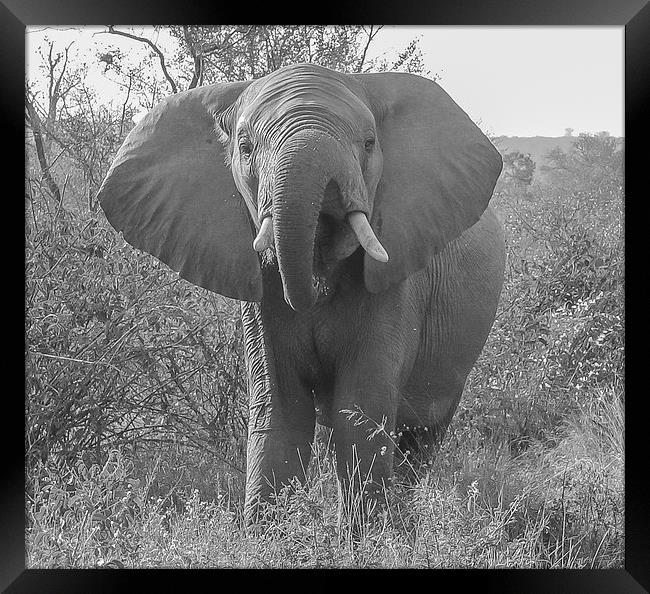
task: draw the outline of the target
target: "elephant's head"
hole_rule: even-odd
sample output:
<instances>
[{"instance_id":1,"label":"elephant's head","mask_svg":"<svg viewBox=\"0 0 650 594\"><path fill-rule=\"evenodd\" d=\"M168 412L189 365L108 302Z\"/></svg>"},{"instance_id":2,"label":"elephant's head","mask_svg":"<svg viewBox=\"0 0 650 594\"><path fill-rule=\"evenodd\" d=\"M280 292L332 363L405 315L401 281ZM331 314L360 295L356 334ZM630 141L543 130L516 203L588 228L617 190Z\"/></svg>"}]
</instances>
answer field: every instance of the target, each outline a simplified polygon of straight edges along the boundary
<instances>
[{"instance_id":1,"label":"elephant's head","mask_svg":"<svg viewBox=\"0 0 650 594\"><path fill-rule=\"evenodd\" d=\"M309 64L291 65L252 82L221 83L187 91L167 98L142 119L126 138L98 194L109 221L135 246L153 254L194 283L227 296L253 301L263 298L258 252L275 251L287 302L296 310L310 308L315 301L314 274L325 274L361 246L365 249L364 280L369 291L378 292L425 266L430 257L479 219L488 202L501 169L501 158L491 143L437 84L422 77L400 73L346 75Z\"/></svg>"}]
</instances>

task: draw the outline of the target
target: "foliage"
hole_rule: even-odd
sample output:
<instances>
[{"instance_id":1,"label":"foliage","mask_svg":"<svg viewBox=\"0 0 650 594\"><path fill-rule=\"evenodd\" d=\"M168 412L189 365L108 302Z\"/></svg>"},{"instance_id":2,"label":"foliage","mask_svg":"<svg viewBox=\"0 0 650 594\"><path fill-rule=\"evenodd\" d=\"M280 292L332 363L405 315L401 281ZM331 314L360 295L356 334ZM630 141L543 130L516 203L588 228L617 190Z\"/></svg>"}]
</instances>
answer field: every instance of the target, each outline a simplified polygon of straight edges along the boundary
<instances>
[{"instance_id":1,"label":"foliage","mask_svg":"<svg viewBox=\"0 0 650 594\"><path fill-rule=\"evenodd\" d=\"M336 26L314 25L242 25L190 26L185 25L166 27L177 45L166 55L151 39L110 25L106 33L129 38L151 47L151 65L163 74L159 84L173 93L200 85L223 81L233 81L259 78L283 66L299 62L313 63L343 72L358 72L396 70L425 74L418 38L413 40L399 52L395 59L369 59L368 50L383 26L340 25ZM128 59L116 48L97 56L105 65L106 71L120 77L132 75L138 88L142 88L143 72L133 66L127 66ZM150 90L154 85L149 77L148 84Z\"/></svg>"},{"instance_id":2,"label":"foliage","mask_svg":"<svg viewBox=\"0 0 650 594\"><path fill-rule=\"evenodd\" d=\"M36 555L35 564L40 565L37 557L45 552L52 556L48 561L56 566L93 566L89 560L99 559L98 566L106 558L116 557L120 567L125 565L119 559L124 557L126 551L132 552L138 529L137 521L142 513L144 503L139 490L140 480L130 477L130 466L117 451L111 451L104 465L94 464L88 468L80 457L71 465L50 459L46 466L40 466L34 488L36 498L33 505L29 506L29 521L34 538L31 544Z\"/></svg>"},{"instance_id":3,"label":"foliage","mask_svg":"<svg viewBox=\"0 0 650 594\"><path fill-rule=\"evenodd\" d=\"M621 142L606 132L596 134L580 133L573 142L571 151L566 152L558 148L554 149L546 156L551 165L545 165L540 168L546 175L546 183L559 192L570 194L576 192L583 192L606 197L614 193L621 192L623 187L623 160L624 152Z\"/></svg>"},{"instance_id":4,"label":"foliage","mask_svg":"<svg viewBox=\"0 0 650 594\"><path fill-rule=\"evenodd\" d=\"M53 43L49 43L48 63L49 92L44 96L37 92L33 83L29 83L26 92L26 122L36 145L36 155L30 151L29 136L27 147L27 183L32 192L45 192L69 209L96 211L97 207L94 197L115 153L133 124L134 107L125 103L118 108L111 104L104 104L98 100L97 92L85 83L89 65L85 62L75 62L68 59L69 47L65 51L66 60L61 62L62 54L53 52Z\"/></svg>"},{"instance_id":5,"label":"foliage","mask_svg":"<svg viewBox=\"0 0 650 594\"><path fill-rule=\"evenodd\" d=\"M536 165L529 154L525 154L518 151L511 151L502 155L503 161L503 170L496 189L512 196L519 196L526 195L527 191L533 180Z\"/></svg>"},{"instance_id":6,"label":"foliage","mask_svg":"<svg viewBox=\"0 0 650 594\"><path fill-rule=\"evenodd\" d=\"M502 436L510 434L511 447L517 448L531 439L552 439L554 430L562 419L578 412L580 403L588 402L593 392L611 386L619 395L622 391L624 369L622 207L622 195L617 193L605 200L603 196L583 193L557 198L552 190L537 188L532 197L517 201L502 194L495 195L494 202L504 223L508 248L508 262L500 309L489 340L469 382L474 399L461 402L461 415L469 411L483 420L480 426L486 435L495 431ZM491 377L487 384L479 378Z\"/></svg>"},{"instance_id":7,"label":"foliage","mask_svg":"<svg viewBox=\"0 0 650 594\"><path fill-rule=\"evenodd\" d=\"M391 60L385 57L380 57L371 62L369 67L364 71L374 71L378 72L393 71L405 72L424 76L433 80L437 80L439 76L433 74L425 68L424 57L419 46L419 38L415 38L402 50L398 52L396 58Z\"/></svg>"},{"instance_id":8,"label":"foliage","mask_svg":"<svg viewBox=\"0 0 650 594\"><path fill-rule=\"evenodd\" d=\"M221 80L232 81L259 78L283 66L299 62L313 63L344 72L359 72L365 65L364 43L369 43L376 34L376 27L346 26L332 27L313 25L275 26L260 25L256 26L240 26L211 27L201 26L173 26L170 31L180 42L184 56L178 56L183 61L194 60L200 56L202 82L207 83Z\"/></svg>"},{"instance_id":9,"label":"foliage","mask_svg":"<svg viewBox=\"0 0 650 594\"><path fill-rule=\"evenodd\" d=\"M196 449L212 458L217 467L221 458L236 466L241 465L245 424L245 387L241 362L242 352L235 304L188 283L147 255L136 252L93 214L80 218L66 210L42 211L44 200L33 200L30 205L31 223L26 241L26 412L27 416L26 447L28 469L52 456L70 460L79 452L86 452L87 459L102 463L108 447L127 446L134 456L139 448L167 443Z\"/></svg>"}]
</instances>

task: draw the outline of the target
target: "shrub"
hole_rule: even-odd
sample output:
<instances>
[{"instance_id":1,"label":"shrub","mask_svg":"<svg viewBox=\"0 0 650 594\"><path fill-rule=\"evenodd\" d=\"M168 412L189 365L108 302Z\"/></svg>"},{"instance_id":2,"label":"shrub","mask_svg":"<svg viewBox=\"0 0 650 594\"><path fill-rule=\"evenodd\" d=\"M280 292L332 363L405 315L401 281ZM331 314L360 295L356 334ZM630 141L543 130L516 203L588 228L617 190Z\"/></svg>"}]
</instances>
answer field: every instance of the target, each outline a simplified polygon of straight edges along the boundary
<instances>
[{"instance_id":1,"label":"shrub","mask_svg":"<svg viewBox=\"0 0 650 594\"><path fill-rule=\"evenodd\" d=\"M134 553L138 534L138 525L144 505L140 480L131 478L128 465L118 451L111 451L104 466L95 464L87 468L80 456L74 465L49 460L47 465L39 464L34 474L34 496L28 504L27 558L29 567L85 567L100 566L115 558L123 566L125 560Z\"/></svg>"},{"instance_id":2,"label":"shrub","mask_svg":"<svg viewBox=\"0 0 650 594\"><path fill-rule=\"evenodd\" d=\"M133 460L153 460L156 453L183 450L198 460L210 460L215 467L235 468L238 475L242 472L246 421L246 398L239 323L235 304L188 283L149 256L130 248L99 216L64 211L48 212L44 200L30 203L26 252L26 446L28 477L36 464L56 455L58 459L74 460L77 453L83 453L87 462L104 463L110 448L121 446Z\"/></svg>"},{"instance_id":3,"label":"shrub","mask_svg":"<svg viewBox=\"0 0 650 594\"><path fill-rule=\"evenodd\" d=\"M500 195L495 196L495 206L506 230L507 260L506 279L496 320L483 352L471 375L456 418L472 415L476 424L474 430L485 438L506 439L516 453L532 439L553 440L556 430L565 418L580 413L580 406L588 403L596 390L611 386L621 395L624 369L623 286L624 267L621 243L621 194L610 196L608 200L587 195L553 197L543 188L537 188L535 198L518 202Z\"/></svg>"}]
</instances>

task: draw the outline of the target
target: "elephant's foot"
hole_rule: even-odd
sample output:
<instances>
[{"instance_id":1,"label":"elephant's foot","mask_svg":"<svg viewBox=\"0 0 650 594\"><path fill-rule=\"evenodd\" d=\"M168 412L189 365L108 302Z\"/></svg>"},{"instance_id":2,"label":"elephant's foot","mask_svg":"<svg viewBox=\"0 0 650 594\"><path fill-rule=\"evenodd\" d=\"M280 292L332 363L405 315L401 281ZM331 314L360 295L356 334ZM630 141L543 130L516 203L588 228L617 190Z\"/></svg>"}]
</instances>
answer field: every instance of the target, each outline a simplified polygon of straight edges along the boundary
<instances>
[{"instance_id":1,"label":"elephant's foot","mask_svg":"<svg viewBox=\"0 0 650 594\"><path fill-rule=\"evenodd\" d=\"M298 483L303 484L306 479L306 471L310 460L313 435L307 434L299 438L294 434L294 441L289 443L283 431L273 430L249 430L247 449L247 466L246 497L244 507L244 516L247 525L263 524L275 515L274 508L278 498L284 489L291 489Z\"/></svg>"},{"instance_id":2,"label":"elephant's foot","mask_svg":"<svg viewBox=\"0 0 650 594\"><path fill-rule=\"evenodd\" d=\"M345 474L339 471L339 498L338 527L339 533L350 543L356 554L362 552L364 546L367 542L367 535L375 533L376 524L382 524L386 518L385 512L389 504L389 487L392 480L389 469L380 464L369 470L361 470L365 465L362 461L354 461L354 456L351 456L351 467L355 469L351 476L346 468Z\"/></svg>"},{"instance_id":3,"label":"elephant's foot","mask_svg":"<svg viewBox=\"0 0 650 594\"><path fill-rule=\"evenodd\" d=\"M344 520L352 526L363 526L387 506L388 498L388 490L392 480L392 473L394 446L386 434L378 434L371 436L351 435L359 432L348 427L343 432L340 426L335 431L336 454L340 496L339 519Z\"/></svg>"},{"instance_id":4,"label":"elephant's foot","mask_svg":"<svg viewBox=\"0 0 650 594\"><path fill-rule=\"evenodd\" d=\"M436 454L444 430L434 427L423 426L403 428L398 434L399 438L398 445L395 451L394 466L396 477L402 482L413 484L420 480L430 466Z\"/></svg>"}]
</instances>

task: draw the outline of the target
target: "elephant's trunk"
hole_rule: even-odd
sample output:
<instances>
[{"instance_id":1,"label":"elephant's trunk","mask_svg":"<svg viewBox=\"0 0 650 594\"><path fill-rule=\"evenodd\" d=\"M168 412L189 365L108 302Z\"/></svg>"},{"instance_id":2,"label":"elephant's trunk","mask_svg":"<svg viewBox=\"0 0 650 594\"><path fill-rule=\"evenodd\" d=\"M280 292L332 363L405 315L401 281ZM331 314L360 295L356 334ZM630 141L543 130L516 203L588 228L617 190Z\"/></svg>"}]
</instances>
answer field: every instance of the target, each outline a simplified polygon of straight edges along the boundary
<instances>
[{"instance_id":1,"label":"elephant's trunk","mask_svg":"<svg viewBox=\"0 0 650 594\"><path fill-rule=\"evenodd\" d=\"M326 187L332 180L338 184L341 201L336 207L342 215L354 211L368 212L367 197L358 166L350 157L346 157L342 146L334 138L323 132L311 130L300 132L287 141L278 158L273 195L273 227L277 257L286 301L296 311L306 310L314 305L317 295L313 280L314 245L319 216Z\"/></svg>"}]
</instances>

